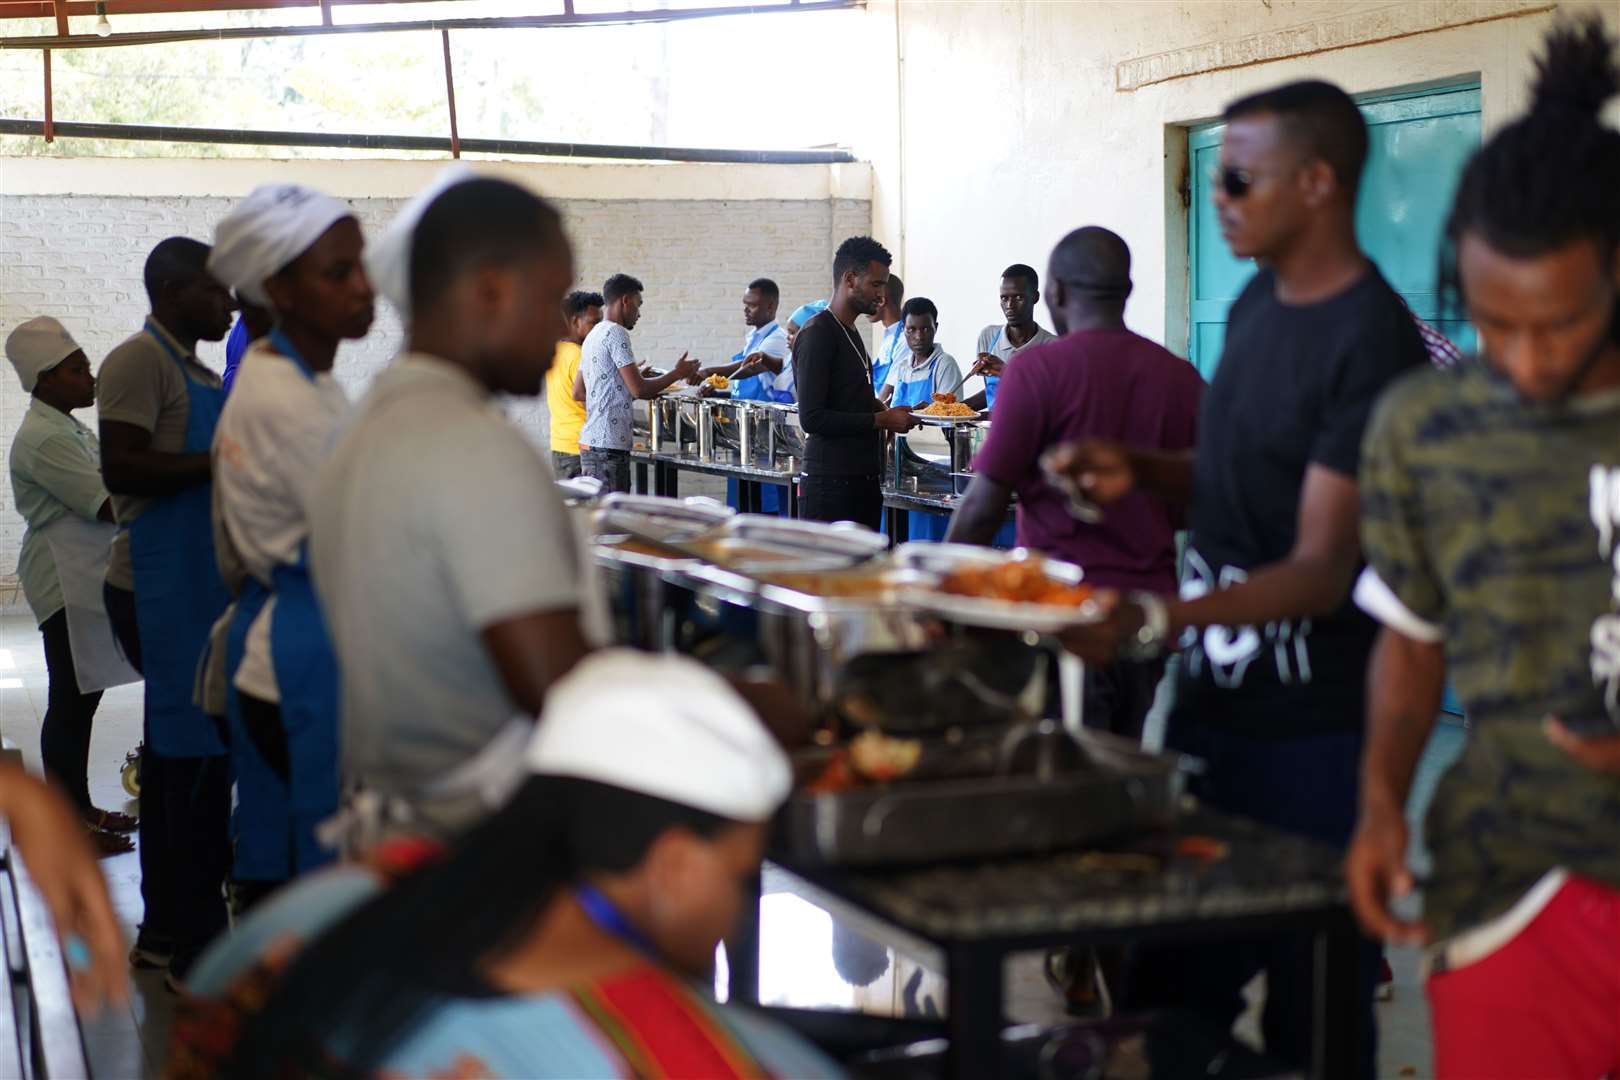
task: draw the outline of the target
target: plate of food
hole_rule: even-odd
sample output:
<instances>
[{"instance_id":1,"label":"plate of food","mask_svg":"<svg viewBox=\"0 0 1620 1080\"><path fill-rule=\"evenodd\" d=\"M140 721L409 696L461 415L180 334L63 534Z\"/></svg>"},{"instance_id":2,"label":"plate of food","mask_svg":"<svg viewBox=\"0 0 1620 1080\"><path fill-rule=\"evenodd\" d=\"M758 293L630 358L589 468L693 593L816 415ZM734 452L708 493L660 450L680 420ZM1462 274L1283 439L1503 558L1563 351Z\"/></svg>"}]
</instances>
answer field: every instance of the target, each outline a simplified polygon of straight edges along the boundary
<instances>
[{"instance_id":1,"label":"plate of food","mask_svg":"<svg viewBox=\"0 0 1620 1080\"><path fill-rule=\"evenodd\" d=\"M993 564L961 565L942 574L933 587L908 589L901 595L905 603L953 622L989 628L1049 633L1103 619L1105 613L1078 566L1024 553Z\"/></svg>"},{"instance_id":2,"label":"plate of food","mask_svg":"<svg viewBox=\"0 0 1620 1080\"><path fill-rule=\"evenodd\" d=\"M983 414L957 399L953 393L934 393L930 404L922 408L913 410L913 415L927 422L950 424L981 420Z\"/></svg>"}]
</instances>

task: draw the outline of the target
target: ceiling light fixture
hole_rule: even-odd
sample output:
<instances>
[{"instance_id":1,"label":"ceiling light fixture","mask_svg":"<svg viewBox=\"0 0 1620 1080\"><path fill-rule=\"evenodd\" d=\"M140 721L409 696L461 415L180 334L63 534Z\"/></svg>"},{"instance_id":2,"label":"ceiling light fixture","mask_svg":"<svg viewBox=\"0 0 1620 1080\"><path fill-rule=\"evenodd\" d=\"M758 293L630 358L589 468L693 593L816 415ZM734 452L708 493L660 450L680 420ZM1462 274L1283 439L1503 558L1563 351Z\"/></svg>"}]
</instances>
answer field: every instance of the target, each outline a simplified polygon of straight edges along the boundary
<instances>
[{"instance_id":1,"label":"ceiling light fixture","mask_svg":"<svg viewBox=\"0 0 1620 1080\"><path fill-rule=\"evenodd\" d=\"M112 34L112 28L107 17L105 0L97 0L95 7L97 18L94 28L94 33L99 37L106 38Z\"/></svg>"}]
</instances>

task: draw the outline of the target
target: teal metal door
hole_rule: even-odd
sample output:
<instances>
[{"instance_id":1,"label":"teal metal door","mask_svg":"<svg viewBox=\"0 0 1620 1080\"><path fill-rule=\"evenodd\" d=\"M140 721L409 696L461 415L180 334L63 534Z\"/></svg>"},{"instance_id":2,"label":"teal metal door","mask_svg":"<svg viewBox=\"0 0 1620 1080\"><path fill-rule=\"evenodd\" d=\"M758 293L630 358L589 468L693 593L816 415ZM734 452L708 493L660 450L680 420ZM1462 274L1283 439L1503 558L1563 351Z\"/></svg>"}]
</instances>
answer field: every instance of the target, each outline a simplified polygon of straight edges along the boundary
<instances>
[{"instance_id":1,"label":"teal metal door","mask_svg":"<svg viewBox=\"0 0 1620 1080\"><path fill-rule=\"evenodd\" d=\"M1466 350L1473 347L1472 330L1464 322L1440 319L1435 269L1445 220L1463 167L1480 144L1480 92L1477 86L1397 95L1363 101L1361 108L1369 126L1370 150L1358 203L1357 226L1362 245L1413 310ZM1212 376L1219 360L1228 309L1254 272L1253 263L1233 257L1221 237L1214 210L1209 177L1217 164L1223 123L1192 129L1189 133L1192 197L1189 218L1189 357L1207 379Z\"/></svg>"}]
</instances>

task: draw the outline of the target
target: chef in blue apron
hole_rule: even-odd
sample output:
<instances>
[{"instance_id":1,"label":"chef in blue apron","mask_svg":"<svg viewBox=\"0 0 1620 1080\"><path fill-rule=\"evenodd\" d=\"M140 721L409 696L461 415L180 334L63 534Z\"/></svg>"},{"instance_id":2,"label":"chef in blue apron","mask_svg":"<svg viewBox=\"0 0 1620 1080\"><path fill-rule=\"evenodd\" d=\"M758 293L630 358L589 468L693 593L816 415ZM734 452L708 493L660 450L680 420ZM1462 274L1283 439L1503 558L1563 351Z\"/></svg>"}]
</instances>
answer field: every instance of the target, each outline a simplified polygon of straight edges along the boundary
<instances>
[{"instance_id":1,"label":"chef in blue apron","mask_svg":"<svg viewBox=\"0 0 1620 1080\"><path fill-rule=\"evenodd\" d=\"M792 371L789 362L787 333L776 321L780 295L778 285L768 278L759 278L750 283L743 297L743 314L749 330L741 350L732 356L727 364L701 372L701 376L724 375L730 379L729 394L735 400L792 402ZM777 485L762 485L760 512L775 513L785 504ZM737 479L727 479L727 501L733 508L739 505Z\"/></svg>"},{"instance_id":2,"label":"chef in blue apron","mask_svg":"<svg viewBox=\"0 0 1620 1080\"><path fill-rule=\"evenodd\" d=\"M790 352L797 334L811 319L829 306L829 300L820 300L802 305L794 310L784 325L788 348Z\"/></svg>"},{"instance_id":3,"label":"chef in blue apron","mask_svg":"<svg viewBox=\"0 0 1620 1080\"><path fill-rule=\"evenodd\" d=\"M927 298L917 297L906 302L903 308L903 335L907 345L907 353L892 365L879 396L889 407L908 406L920 411L932 404L934 393L953 394L959 389L962 378L960 366L955 359L936 343L938 324L937 306ZM908 510L908 533L911 540L942 540L949 523L949 515Z\"/></svg>"},{"instance_id":4,"label":"chef in blue apron","mask_svg":"<svg viewBox=\"0 0 1620 1080\"><path fill-rule=\"evenodd\" d=\"M977 358L967 377L983 376L985 388L967 399L969 406L980 410L993 408L1002 369L1022 349L1054 339L1055 335L1037 324L1035 317L1040 296L1038 274L1033 268L1023 264L1016 264L1003 271L998 300L1005 319L1005 323L986 326L979 335L976 348Z\"/></svg>"},{"instance_id":5,"label":"chef in blue apron","mask_svg":"<svg viewBox=\"0 0 1620 1080\"><path fill-rule=\"evenodd\" d=\"M234 885L239 906L249 908L279 885L333 857L316 841L316 826L338 811L338 675L333 651L312 585L307 562L308 506L315 477L349 411L349 399L331 374L339 343L366 335L374 318L373 292L361 261L363 239L358 221L345 203L300 185L280 184L258 187L218 224L210 270L248 301L271 311L274 328L245 353L215 436L216 541L221 566L240 565L240 589L223 635L225 698L237 795L232 823Z\"/></svg>"},{"instance_id":6,"label":"chef in blue apron","mask_svg":"<svg viewBox=\"0 0 1620 1080\"><path fill-rule=\"evenodd\" d=\"M215 563L210 523L211 477L209 451L224 395L219 376L196 357L198 341L221 341L229 331L234 304L229 291L205 271L209 245L180 236L158 242L146 260L143 276L152 307L143 329L110 351L96 380L102 471L120 529L110 548L104 591L105 607L125 656L145 677L144 749L141 764L140 852L144 916L131 958L136 967L167 968L170 980L182 979L198 953L227 922L221 886L228 869L229 766L223 732L194 702L194 676L211 627L229 600Z\"/></svg>"}]
</instances>

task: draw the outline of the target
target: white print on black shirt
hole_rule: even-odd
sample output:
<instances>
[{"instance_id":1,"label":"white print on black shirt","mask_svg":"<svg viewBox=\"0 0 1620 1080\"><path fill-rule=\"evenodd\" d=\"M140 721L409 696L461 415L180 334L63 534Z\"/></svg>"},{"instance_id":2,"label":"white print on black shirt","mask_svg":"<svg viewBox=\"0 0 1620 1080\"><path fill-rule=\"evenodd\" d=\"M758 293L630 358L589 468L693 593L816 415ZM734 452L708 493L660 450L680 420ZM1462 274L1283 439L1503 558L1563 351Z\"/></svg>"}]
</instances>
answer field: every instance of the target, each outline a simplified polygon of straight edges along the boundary
<instances>
[{"instance_id":1,"label":"white print on black shirt","mask_svg":"<svg viewBox=\"0 0 1620 1080\"><path fill-rule=\"evenodd\" d=\"M1207 658L1215 685L1228 689L1240 687L1250 666L1263 655L1263 651L1268 644L1279 682L1285 685L1310 683L1313 677L1309 653L1310 619L1270 621L1263 629L1248 625L1238 627L1208 626L1202 633L1189 629L1182 641L1192 676L1200 676ZM1247 580L1247 571L1239 567L1223 566L1218 573L1212 572L1206 560L1190 546L1186 552L1180 594L1183 600L1196 599L1216 589L1223 590Z\"/></svg>"},{"instance_id":2,"label":"white print on black shirt","mask_svg":"<svg viewBox=\"0 0 1620 1080\"><path fill-rule=\"evenodd\" d=\"M1601 615L1594 621L1591 631L1591 667L1594 683L1601 689L1606 710L1611 719L1620 722L1620 614L1615 614L1620 608L1620 544L1616 543L1620 522L1620 469L1597 464L1590 469L1590 513L1597 531L1599 556L1612 565L1614 572L1611 588L1611 612Z\"/></svg>"}]
</instances>

